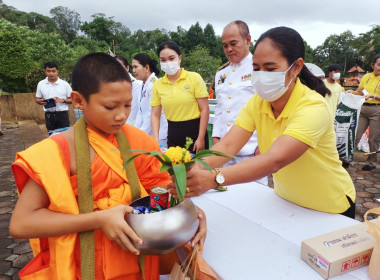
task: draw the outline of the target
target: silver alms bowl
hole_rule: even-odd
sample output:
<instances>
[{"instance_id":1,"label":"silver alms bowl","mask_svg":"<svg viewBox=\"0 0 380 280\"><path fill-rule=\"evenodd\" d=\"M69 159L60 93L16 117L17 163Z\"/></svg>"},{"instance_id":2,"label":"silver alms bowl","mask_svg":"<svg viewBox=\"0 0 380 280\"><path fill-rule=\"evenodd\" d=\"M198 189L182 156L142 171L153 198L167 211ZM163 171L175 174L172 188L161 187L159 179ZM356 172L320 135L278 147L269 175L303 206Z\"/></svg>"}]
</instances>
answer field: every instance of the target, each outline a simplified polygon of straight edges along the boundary
<instances>
[{"instance_id":1,"label":"silver alms bowl","mask_svg":"<svg viewBox=\"0 0 380 280\"><path fill-rule=\"evenodd\" d=\"M142 246L133 242L134 246L139 250L141 254L148 255L157 255L169 253L186 244L190 239L194 237L199 225L198 214L197 209L190 199L186 199L175 207L158 212L146 214L128 214L126 221L127 221L129 225L143 241ZM146 196L135 201L130 206L149 206L149 196Z\"/></svg>"}]
</instances>

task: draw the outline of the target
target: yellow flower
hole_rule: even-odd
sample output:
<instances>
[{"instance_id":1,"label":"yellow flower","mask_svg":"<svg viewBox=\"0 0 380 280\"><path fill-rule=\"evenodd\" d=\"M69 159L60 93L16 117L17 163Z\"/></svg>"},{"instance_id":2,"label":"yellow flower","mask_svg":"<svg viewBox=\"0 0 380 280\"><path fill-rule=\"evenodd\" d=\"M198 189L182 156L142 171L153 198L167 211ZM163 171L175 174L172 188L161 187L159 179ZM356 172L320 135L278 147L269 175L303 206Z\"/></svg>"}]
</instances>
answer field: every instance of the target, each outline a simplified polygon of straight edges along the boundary
<instances>
[{"instance_id":1,"label":"yellow flower","mask_svg":"<svg viewBox=\"0 0 380 280\"><path fill-rule=\"evenodd\" d=\"M170 147L165 153L165 155L169 157L172 163L173 164L177 164L189 162L191 160L191 156L189 152L185 149L177 146L178 147ZM182 160L183 158L183 162Z\"/></svg>"},{"instance_id":2,"label":"yellow flower","mask_svg":"<svg viewBox=\"0 0 380 280\"><path fill-rule=\"evenodd\" d=\"M184 158L184 163L191 161L191 156L189 152L189 151L186 150L186 152Z\"/></svg>"}]
</instances>

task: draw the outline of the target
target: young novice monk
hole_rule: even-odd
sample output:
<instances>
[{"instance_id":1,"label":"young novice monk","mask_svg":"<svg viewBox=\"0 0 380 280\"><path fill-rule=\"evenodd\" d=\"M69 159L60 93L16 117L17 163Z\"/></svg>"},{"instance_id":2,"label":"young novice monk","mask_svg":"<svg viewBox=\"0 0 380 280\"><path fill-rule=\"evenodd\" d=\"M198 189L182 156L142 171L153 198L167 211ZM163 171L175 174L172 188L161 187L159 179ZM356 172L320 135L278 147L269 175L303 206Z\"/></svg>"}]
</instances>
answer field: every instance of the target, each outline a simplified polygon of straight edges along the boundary
<instances>
[{"instance_id":1,"label":"young novice monk","mask_svg":"<svg viewBox=\"0 0 380 280\"><path fill-rule=\"evenodd\" d=\"M76 64L73 70L73 74L71 99L75 107L83 111L84 119L78 121L75 127L43 141L16 155L16 161L12 166L17 188L20 196L11 219L10 228L11 235L16 238L39 238L38 248L34 247L35 258L20 272L21 279L80 279L81 273L80 232L94 231L95 249L95 279L142 279L138 258L139 253L130 240L139 243L143 242L123 219L133 210L128 206L132 200L132 192L123 165L118 143L121 134L125 134L131 149L142 150L159 150L158 144L152 137L138 129L125 124L131 109L132 94L130 77L117 60L101 52L83 56ZM93 198L93 212L79 214L78 205L78 195L76 146L79 127L82 121L84 135L88 135L89 156L91 163L92 192ZM153 186L164 186L171 180L167 172L159 173L160 163L153 157L141 157L135 158L134 162L139 180L139 191L144 197ZM159 279L158 256L145 256L145 279ZM204 241L206 230L205 214L200 210L200 227L192 243Z\"/></svg>"}]
</instances>

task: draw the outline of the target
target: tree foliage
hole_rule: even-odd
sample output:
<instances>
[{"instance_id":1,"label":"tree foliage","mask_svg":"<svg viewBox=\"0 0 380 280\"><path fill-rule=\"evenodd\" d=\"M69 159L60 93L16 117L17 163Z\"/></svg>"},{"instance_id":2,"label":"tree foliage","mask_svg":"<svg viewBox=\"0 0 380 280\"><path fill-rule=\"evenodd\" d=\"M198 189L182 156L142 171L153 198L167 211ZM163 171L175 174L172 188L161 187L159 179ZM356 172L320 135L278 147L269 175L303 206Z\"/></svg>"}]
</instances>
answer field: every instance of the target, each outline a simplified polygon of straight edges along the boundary
<instances>
[{"instance_id":1,"label":"tree foliage","mask_svg":"<svg viewBox=\"0 0 380 280\"><path fill-rule=\"evenodd\" d=\"M61 74L70 73L75 62L83 55L93 52L107 52L109 48L117 55L124 55L130 62L134 55L141 52L147 53L158 61L157 48L163 41L173 40L180 46L182 54L182 66L191 71L195 71L201 74L205 81L209 82L219 66L227 61L223 51L221 37L216 35L212 24L208 24L203 28L198 21L187 30L181 26L177 26L176 30L170 31L163 29L145 30L139 29L132 33L129 28L102 13L93 14L89 22L82 23L79 13L66 7L59 6L50 10L50 17L39 14L20 11L0 0L0 14L1 54L0 77L3 88L15 91L22 91L27 87L34 91L32 80L38 78L36 68L41 69L43 64L47 61L54 61L58 63ZM328 65L334 63L340 64L344 70L342 74L356 64L368 71L372 70L370 65L373 57L380 52L380 25L374 25L371 30L356 37L349 31L331 35L319 46L312 48L305 41L305 61L315 63L325 71ZM249 50L254 51L253 44ZM80 37L79 31L84 32ZM6 61L7 56L11 59Z\"/></svg>"},{"instance_id":2,"label":"tree foliage","mask_svg":"<svg viewBox=\"0 0 380 280\"><path fill-rule=\"evenodd\" d=\"M59 6L50 10L50 14L52 15L52 19L56 25L58 30L61 35L63 40L67 43L69 43L75 39L79 30L80 30L81 20L80 14L63 6Z\"/></svg>"},{"instance_id":3,"label":"tree foliage","mask_svg":"<svg viewBox=\"0 0 380 280\"><path fill-rule=\"evenodd\" d=\"M380 54L380 25L373 25L371 30L369 32L361 34L353 42L353 47L357 49L358 49L359 55L361 56L363 64L363 68L368 71L372 71L371 64L373 59L375 55Z\"/></svg>"},{"instance_id":4,"label":"tree foliage","mask_svg":"<svg viewBox=\"0 0 380 280\"><path fill-rule=\"evenodd\" d=\"M205 38L202 27L200 26L199 22L196 22L196 24L191 26L184 36L183 45L183 47L187 53L195 49L196 46L205 46Z\"/></svg>"},{"instance_id":5,"label":"tree foliage","mask_svg":"<svg viewBox=\"0 0 380 280\"><path fill-rule=\"evenodd\" d=\"M26 75L31 65L31 62L27 56L27 46L26 44L17 33L14 33L7 30L2 30L0 33L0 79L3 81L1 86L4 91L15 92L19 90L26 90L26 86L24 78Z\"/></svg>"},{"instance_id":6,"label":"tree foliage","mask_svg":"<svg viewBox=\"0 0 380 280\"><path fill-rule=\"evenodd\" d=\"M201 45L198 45L190 52L183 58L182 65L185 69L199 73L207 83L211 82L216 71L221 64L221 58L215 58L209 54L209 50Z\"/></svg>"},{"instance_id":7,"label":"tree foliage","mask_svg":"<svg viewBox=\"0 0 380 280\"><path fill-rule=\"evenodd\" d=\"M33 92L35 92L39 81L43 80L46 76L44 72L41 68L34 68L29 71L30 72L26 75L26 79L25 77L27 87Z\"/></svg>"},{"instance_id":8,"label":"tree foliage","mask_svg":"<svg viewBox=\"0 0 380 280\"><path fill-rule=\"evenodd\" d=\"M320 67L325 70L329 65L334 63L339 64L342 68L342 72L345 72L359 62L359 57L358 50L353 48L352 44L354 40L354 37L351 31L346 31L339 35L331 35L326 39L322 45L317 47L315 51L315 60Z\"/></svg>"},{"instance_id":9,"label":"tree foliage","mask_svg":"<svg viewBox=\"0 0 380 280\"><path fill-rule=\"evenodd\" d=\"M124 38L130 36L131 33L130 30L119 22L115 22L112 17L107 17L102 13L99 13L92 15L93 21L89 22L84 22L80 29L91 39L100 41L104 41L111 45L114 42L118 43L122 42Z\"/></svg>"}]
</instances>

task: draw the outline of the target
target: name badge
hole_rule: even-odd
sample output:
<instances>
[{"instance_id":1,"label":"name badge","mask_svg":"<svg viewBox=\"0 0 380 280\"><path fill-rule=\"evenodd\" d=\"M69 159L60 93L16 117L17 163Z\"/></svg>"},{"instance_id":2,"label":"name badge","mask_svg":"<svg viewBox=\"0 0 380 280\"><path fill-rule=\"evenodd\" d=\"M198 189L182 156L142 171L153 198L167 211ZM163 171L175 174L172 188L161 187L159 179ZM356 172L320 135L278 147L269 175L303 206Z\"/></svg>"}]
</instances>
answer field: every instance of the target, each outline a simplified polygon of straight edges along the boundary
<instances>
[{"instance_id":1,"label":"name badge","mask_svg":"<svg viewBox=\"0 0 380 280\"><path fill-rule=\"evenodd\" d=\"M248 80L251 80L252 76L252 73L244 75L241 77L242 82L243 81Z\"/></svg>"}]
</instances>

